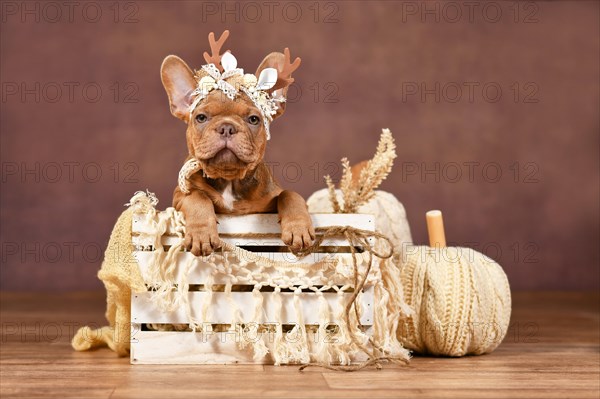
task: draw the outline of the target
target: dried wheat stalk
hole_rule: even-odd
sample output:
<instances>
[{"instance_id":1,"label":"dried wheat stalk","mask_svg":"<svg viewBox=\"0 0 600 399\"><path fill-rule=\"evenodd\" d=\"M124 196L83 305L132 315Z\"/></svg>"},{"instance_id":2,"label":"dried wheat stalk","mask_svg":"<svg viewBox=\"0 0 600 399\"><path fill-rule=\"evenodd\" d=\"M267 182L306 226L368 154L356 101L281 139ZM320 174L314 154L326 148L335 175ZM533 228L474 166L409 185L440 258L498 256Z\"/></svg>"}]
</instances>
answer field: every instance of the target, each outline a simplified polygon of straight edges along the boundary
<instances>
[{"instance_id":1,"label":"dried wheat stalk","mask_svg":"<svg viewBox=\"0 0 600 399\"><path fill-rule=\"evenodd\" d=\"M348 158L341 159L343 170L342 177L340 181L340 188L342 192L343 205L339 203L336 195L334 183L329 175L325 176L325 181L328 187L330 200L335 213L353 213L357 212L358 208L369 201L375 194L375 190L390 173L396 156L394 139L389 129L382 129L382 133L374 157L366 163L360 172L360 176L357 180L353 180L353 175Z\"/></svg>"}]
</instances>

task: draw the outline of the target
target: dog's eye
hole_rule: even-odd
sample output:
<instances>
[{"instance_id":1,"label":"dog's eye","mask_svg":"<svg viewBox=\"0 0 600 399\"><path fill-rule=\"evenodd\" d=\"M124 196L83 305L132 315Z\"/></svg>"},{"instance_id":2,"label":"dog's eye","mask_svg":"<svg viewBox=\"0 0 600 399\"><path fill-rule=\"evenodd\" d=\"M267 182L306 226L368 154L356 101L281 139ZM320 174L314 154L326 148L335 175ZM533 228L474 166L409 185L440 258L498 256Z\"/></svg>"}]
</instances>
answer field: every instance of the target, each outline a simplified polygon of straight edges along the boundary
<instances>
[{"instance_id":1,"label":"dog's eye","mask_svg":"<svg viewBox=\"0 0 600 399\"><path fill-rule=\"evenodd\" d=\"M198 123L202 123L206 122L208 118L207 117L205 114L198 114L195 118Z\"/></svg>"},{"instance_id":2,"label":"dog's eye","mask_svg":"<svg viewBox=\"0 0 600 399\"><path fill-rule=\"evenodd\" d=\"M248 122L253 125L257 125L260 121L260 119L259 117L255 115L251 115L248 119Z\"/></svg>"}]
</instances>

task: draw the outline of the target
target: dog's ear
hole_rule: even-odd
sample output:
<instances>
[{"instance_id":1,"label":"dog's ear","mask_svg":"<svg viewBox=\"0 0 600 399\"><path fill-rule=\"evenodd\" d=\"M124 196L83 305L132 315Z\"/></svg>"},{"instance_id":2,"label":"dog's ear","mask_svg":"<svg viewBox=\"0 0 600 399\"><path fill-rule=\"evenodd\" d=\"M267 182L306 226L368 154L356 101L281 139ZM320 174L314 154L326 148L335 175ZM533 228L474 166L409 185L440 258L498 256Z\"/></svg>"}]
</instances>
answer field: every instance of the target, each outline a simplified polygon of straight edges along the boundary
<instances>
[{"instance_id":1,"label":"dog's ear","mask_svg":"<svg viewBox=\"0 0 600 399\"><path fill-rule=\"evenodd\" d=\"M184 61L178 57L173 55L169 55L164 60L161 66L161 80L169 98L171 113L178 118L188 123L189 115L189 108L192 102L191 94L195 89L197 84L192 71Z\"/></svg>"},{"instance_id":2,"label":"dog's ear","mask_svg":"<svg viewBox=\"0 0 600 399\"><path fill-rule=\"evenodd\" d=\"M277 97L283 97L287 99L288 86L292 84L294 80L291 75L299 66L301 61L300 58L296 58L293 63L290 63L290 56L289 49L285 48L285 53L273 52L266 56L257 69L256 76L260 76L260 73L266 68L275 68L278 72L277 80L271 90L271 95ZM285 110L286 103L284 102L279 104L278 112L272 117L274 119L282 115Z\"/></svg>"}]
</instances>

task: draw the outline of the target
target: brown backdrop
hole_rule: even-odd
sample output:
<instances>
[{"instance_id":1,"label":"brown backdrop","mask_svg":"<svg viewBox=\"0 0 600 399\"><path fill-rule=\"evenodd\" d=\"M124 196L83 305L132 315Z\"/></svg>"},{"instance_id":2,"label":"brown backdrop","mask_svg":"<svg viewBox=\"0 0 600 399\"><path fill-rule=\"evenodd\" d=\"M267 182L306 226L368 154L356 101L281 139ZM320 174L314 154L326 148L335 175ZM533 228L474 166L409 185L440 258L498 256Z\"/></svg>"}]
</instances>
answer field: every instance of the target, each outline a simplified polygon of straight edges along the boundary
<instances>
[{"instance_id":1,"label":"brown backdrop","mask_svg":"<svg viewBox=\"0 0 600 399\"><path fill-rule=\"evenodd\" d=\"M501 261L515 289L598 289L599 21L598 1L534 3L487 2L337 2L254 2L242 4L215 2L77 2L6 2L2 2L1 45L1 140L2 172L1 217L2 249L1 288L5 290L83 290L102 286L95 277L112 225L134 191L146 188L155 192L167 207L185 151L184 124L170 116L158 72L162 58L175 53L197 68L201 64L208 31L232 30L228 45L244 68L252 72L266 53L288 46L303 59L286 116L274 124L267 155L280 182L306 196L324 186L322 176L330 172L339 177L339 159L347 155L353 163L372 156L382 126L391 128L398 143L398 159L393 172L382 188L395 194L406 206L415 241L425 243L424 211L437 207L444 210L449 241L472 246Z\"/></svg>"}]
</instances>

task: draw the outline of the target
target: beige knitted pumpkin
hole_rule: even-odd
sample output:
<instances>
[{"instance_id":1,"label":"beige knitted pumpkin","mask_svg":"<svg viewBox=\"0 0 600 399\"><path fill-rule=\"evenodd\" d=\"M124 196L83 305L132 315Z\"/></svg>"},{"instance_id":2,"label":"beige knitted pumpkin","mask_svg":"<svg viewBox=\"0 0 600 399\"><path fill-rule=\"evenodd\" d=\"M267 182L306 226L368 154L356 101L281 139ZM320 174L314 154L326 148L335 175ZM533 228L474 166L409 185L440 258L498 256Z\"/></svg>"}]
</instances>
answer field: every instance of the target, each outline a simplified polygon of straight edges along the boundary
<instances>
[{"instance_id":1,"label":"beige knitted pumpkin","mask_svg":"<svg viewBox=\"0 0 600 399\"><path fill-rule=\"evenodd\" d=\"M428 227L430 238L430 246L417 246L405 248L402 260L401 278L406 302L416 312L399 326L398 337L405 347L418 353L449 356L477 355L492 352L500 343L507 332L511 311L511 298L508 280L500 265L482 254L469 248L446 247L440 211L428 212Z\"/></svg>"},{"instance_id":2,"label":"beige knitted pumpkin","mask_svg":"<svg viewBox=\"0 0 600 399\"><path fill-rule=\"evenodd\" d=\"M376 229L390 238L395 246L398 256L394 258L400 269L405 302L413 309L414 314L405 318L398 328L398 338L405 347L417 353L447 356L458 356L491 353L500 343L507 332L511 311L511 298L508 280L501 266L481 253L469 248L446 247L441 213L428 213L428 226L431 246L414 246L404 207L392 194L377 190L375 197L359 209L359 213L369 213L375 215ZM333 212L327 189L314 192L307 202L310 212L319 213ZM338 201L342 201L341 190L336 190Z\"/></svg>"}]
</instances>

